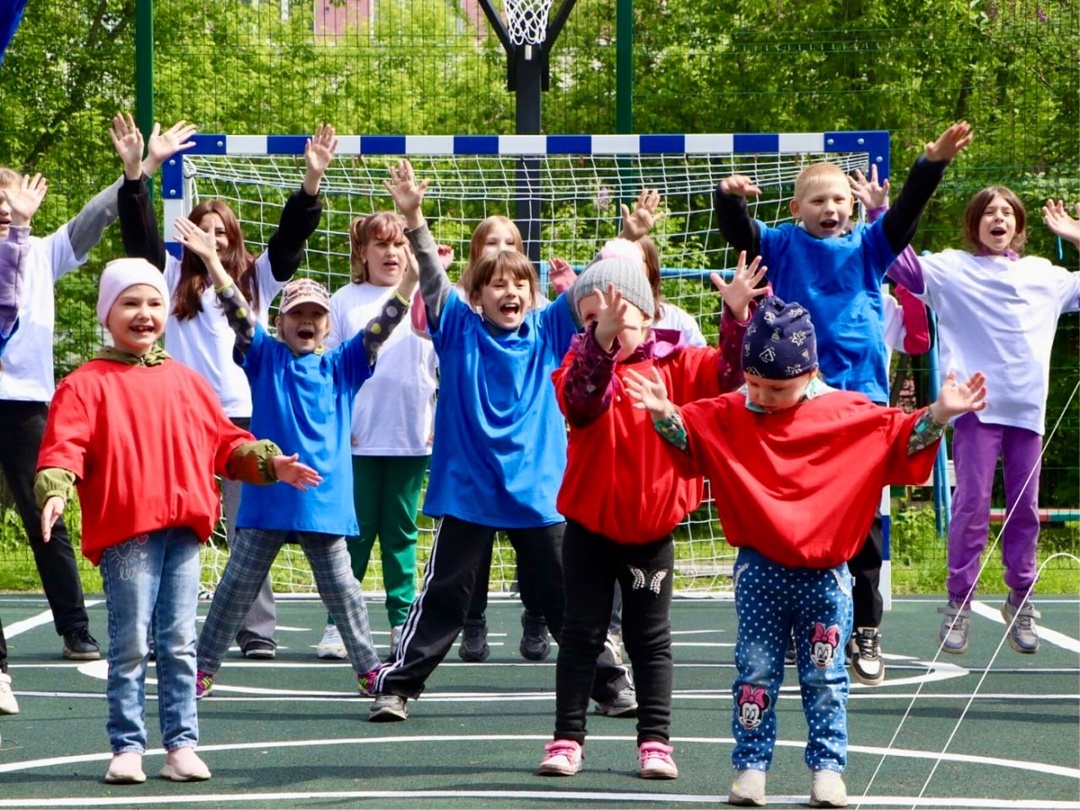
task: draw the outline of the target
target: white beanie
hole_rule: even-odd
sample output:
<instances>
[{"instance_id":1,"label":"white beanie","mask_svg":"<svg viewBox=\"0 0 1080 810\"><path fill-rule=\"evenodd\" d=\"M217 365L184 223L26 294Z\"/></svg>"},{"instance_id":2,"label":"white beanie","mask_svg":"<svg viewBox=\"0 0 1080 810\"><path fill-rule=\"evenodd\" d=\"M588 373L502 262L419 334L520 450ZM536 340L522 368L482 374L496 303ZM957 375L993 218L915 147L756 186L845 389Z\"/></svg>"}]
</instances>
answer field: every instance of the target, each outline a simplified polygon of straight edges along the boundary
<instances>
[{"instance_id":1,"label":"white beanie","mask_svg":"<svg viewBox=\"0 0 1080 810\"><path fill-rule=\"evenodd\" d=\"M168 308L169 292L164 280L163 273L147 260L138 258L120 258L107 263L100 277L99 292L96 311L100 324L105 326L108 315L113 305L125 290L132 286L143 284L154 287L161 295Z\"/></svg>"}]
</instances>

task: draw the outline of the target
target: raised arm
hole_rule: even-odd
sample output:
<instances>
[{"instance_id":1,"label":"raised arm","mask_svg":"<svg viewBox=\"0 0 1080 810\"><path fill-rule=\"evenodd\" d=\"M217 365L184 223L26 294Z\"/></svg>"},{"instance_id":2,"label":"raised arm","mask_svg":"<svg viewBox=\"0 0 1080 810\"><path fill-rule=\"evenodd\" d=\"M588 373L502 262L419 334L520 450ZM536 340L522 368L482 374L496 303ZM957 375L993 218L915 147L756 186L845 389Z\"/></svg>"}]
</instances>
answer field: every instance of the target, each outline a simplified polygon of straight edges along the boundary
<instances>
[{"instance_id":1,"label":"raised arm","mask_svg":"<svg viewBox=\"0 0 1080 810\"><path fill-rule=\"evenodd\" d=\"M728 283L717 273L710 274L710 280L722 296L723 304L720 322L720 354L717 371L720 390L725 393L736 389L743 383L741 362L742 344L751 315L751 302L754 298L765 294L769 287L762 285L767 268L761 264L761 256L756 256L747 266L745 250L739 256L732 281Z\"/></svg>"},{"instance_id":2,"label":"raised arm","mask_svg":"<svg viewBox=\"0 0 1080 810\"><path fill-rule=\"evenodd\" d=\"M927 203L938 185L950 161L972 141L971 126L966 122L960 122L947 128L937 140L926 145L924 153L913 166L893 206L883 217L883 230L889 245L894 253L899 254L910 244Z\"/></svg>"},{"instance_id":3,"label":"raised arm","mask_svg":"<svg viewBox=\"0 0 1080 810\"><path fill-rule=\"evenodd\" d=\"M640 194L632 211L626 204L621 204L622 224L618 237L632 241L636 241L648 235L655 224L664 216L664 212L658 210L660 202L660 196L658 191L654 189L644 189Z\"/></svg>"},{"instance_id":4,"label":"raised arm","mask_svg":"<svg viewBox=\"0 0 1080 810\"><path fill-rule=\"evenodd\" d=\"M408 313L413 296L417 289L419 277L417 260L413 254L409 252L406 270L394 294L383 306L378 314L363 330L364 353L369 366L374 366L379 352L392 333L404 319Z\"/></svg>"},{"instance_id":5,"label":"raised arm","mask_svg":"<svg viewBox=\"0 0 1080 810\"><path fill-rule=\"evenodd\" d=\"M397 165L390 168L390 179L382 182L406 221L407 235L418 263L419 283L427 315L429 333L437 330L442 312L453 287L442 268L437 246L427 226L422 210L423 196L430 182L425 179L417 184L413 168L408 160L401 160Z\"/></svg>"},{"instance_id":6,"label":"raised arm","mask_svg":"<svg viewBox=\"0 0 1080 810\"><path fill-rule=\"evenodd\" d=\"M318 195L322 179L338 145L333 126L321 124L305 146L305 158L306 170L302 187L291 195L283 208L278 228L267 243L267 254L273 276L279 282L288 281L296 273L303 259L306 242L318 226L322 211L322 205Z\"/></svg>"},{"instance_id":7,"label":"raised arm","mask_svg":"<svg viewBox=\"0 0 1080 810\"><path fill-rule=\"evenodd\" d=\"M750 178L742 175L733 175L719 182L715 193L714 205L718 226L723 236L732 248L738 251L744 251L751 256L758 256L761 251L760 231L756 222L749 214L746 197L760 195L761 191Z\"/></svg>"},{"instance_id":8,"label":"raised arm","mask_svg":"<svg viewBox=\"0 0 1080 810\"><path fill-rule=\"evenodd\" d=\"M24 175L20 189L1 189L0 193L10 209L10 221L7 238L0 245L0 350L14 331L19 317L19 308L23 292L25 279L26 259L29 249L30 221L40 205L47 190L47 181L39 173L32 177Z\"/></svg>"},{"instance_id":9,"label":"raised arm","mask_svg":"<svg viewBox=\"0 0 1080 810\"><path fill-rule=\"evenodd\" d=\"M1042 211L1044 222L1049 230L1054 234L1080 249L1080 203L1076 204L1077 219L1073 219L1066 211L1063 201L1048 200L1046 205L1042 207Z\"/></svg>"}]
</instances>

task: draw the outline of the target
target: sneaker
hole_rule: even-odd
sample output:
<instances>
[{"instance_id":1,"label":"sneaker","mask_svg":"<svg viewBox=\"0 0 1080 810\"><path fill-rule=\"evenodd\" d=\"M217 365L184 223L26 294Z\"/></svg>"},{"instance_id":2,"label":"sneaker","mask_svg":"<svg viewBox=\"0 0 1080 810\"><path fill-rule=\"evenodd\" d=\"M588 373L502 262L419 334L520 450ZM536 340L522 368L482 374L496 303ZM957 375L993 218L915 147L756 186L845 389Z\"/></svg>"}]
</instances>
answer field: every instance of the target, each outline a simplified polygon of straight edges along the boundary
<instances>
[{"instance_id":1,"label":"sneaker","mask_svg":"<svg viewBox=\"0 0 1080 810\"><path fill-rule=\"evenodd\" d=\"M406 706L406 698L391 694L378 694L369 710L368 722L392 722L403 721L408 718L408 712Z\"/></svg>"},{"instance_id":2,"label":"sneaker","mask_svg":"<svg viewBox=\"0 0 1080 810\"><path fill-rule=\"evenodd\" d=\"M874 686L882 683L885 675L885 666L881 651L881 634L877 628L871 627L861 627L856 629L848 644L851 651L850 665L852 673L856 680L865 685Z\"/></svg>"},{"instance_id":3,"label":"sneaker","mask_svg":"<svg viewBox=\"0 0 1080 810\"><path fill-rule=\"evenodd\" d=\"M1024 654L1036 654L1040 644L1034 619L1042 616L1027 599L1022 606L1017 607L1007 598L1001 609L1001 613L1008 627L1007 639L1009 644L1016 652Z\"/></svg>"},{"instance_id":4,"label":"sneaker","mask_svg":"<svg viewBox=\"0 0 1080 810\"><path fill-rule=\"evenodd\" d=\"M110 764L104 777L104 782L108 784L140 784L146 782L146 775L142 768L142 755L134 752L124 752L113 755Z\"/></svg>"},{"instance_id":5,"label":"sneaker","mask_svg":"<svg viewBox=\"0 0 1080 810\"><path fill-rule=\"evenodd\" d=\"M622 633L608 632L606 639L605 644L612 651L614 662L616 666L623 666L624 660L622 645Z\"/></svg>"},{"instance_id":6,"label":"sneaker","mask_svg":"<svg viewBox=\"0 0 1080 810\"><path fill-rule=\"evenodd\" d=\"M211 772L205 763L195 752L193 747L189 746L169 751L166 756L166 762L159 773L162 778L175 782L184 782L205 781L211 779Z\"/></svg>"},{"instance_id":7,"label":"sneaker","mask_svg":"<svg viewBox=\"0 0 1080 810\"><path fill-rule=\"evenodd\" d=\"M272 641L264 639L256 639L247 643L242 649L242 656L248 659L259 660L273 660L276 656L276 644Z\"/></svg>"},{"instance_id":8,"label":"sneaker","mask_svg":"<svg viewBox=\"0 0 1080 810\"><path fill-rule=\"evenodd\" d=\"M961 607L957 602L950 600L947 606L943 608L938 608L938 612L946 617L942 622L939 632L939 644L942 651L951 654L963 654L968 650L969 642L970 616L970 609Z\"/></svg>"},{"instance_id":9,"label":"sneaker","mask_svg":"<svg viewBox=\"0 0 1080 810\"><path fill-rule=\"evenodd\" d=\"M74 631L63 635L63 658L70 660L99 660L101 655L99 646L95 639L91 636L87 627L82 627Z\"/></svg>"},{"instance_id":10,"label":"sneaker","mask_svg":"<svg viewBox=\"0 0 1080 810\"><path fill-rule=\"evenodd\" d=\"M728 803L733 805L744 806L766 806L765 786L766 782L766 772L762 770L747 769L736 771L734 780L729 792Z\"/></svg>"},{"instance_id":11,"label":"sneaker","mask_svg":"<svg viewBox=\"0 0 1080 810\"><path fill-rule=\"evenodd\" d=\"M370 671L361 675L357 675L358 690L361 696L376 696L375 687L375 680L382 668L381 664Z\"/></svg>"},{"instance_id":12,"label":"sneaker","mask_svg":"<svg viewBox=\"0 0 1080 810\"><path fill-rule=\"evenodd\" d=\"M483 662L489 657L490 649L487 640L487 626L485 621L467 621L462 631L461 642L458 649L458 655L464 662Z\"/></svg>"},{"instance_id":13,"label":"sneaker","mask_svg":"<svg viewBox=\"0 0 1080 810\"><path fill-rule=\"evenodd\" d=\"M340 635L338 628L334 625L327 624L323 636L316 648L316 654L318 659L333 659L342 660L347 659L347 652Z\"/></svg>"},{"instance_id":14,"label":"sneaker","mask_svg":"<svg viewBox=\"0 0 1080 810\"><path fill-rule=\"evenodd\" d=\"M580 744L571 740L559 739L545 745L545 757L538 766L537 775L566 776L572 776L580 771L583 759L583 750Z\"/></svg>"},{"instance_id":15,"label":"sneaker","mask_svg":"<svg viewBox=\"0 0 1080 810\"><path fill-rule=\"evenodd\" d=\"M810 807L837 808L846 807L848 803L846 787L839 772L829 770L819 770L813 772L811 792L809 802Z\"/></svg>"},{"instance_id":16,"label":"sneaker","mask_svg":"<svg viewBox=\"0 0 1080 810\"><path fill-rule=\"evenodd\" d=\"M637 713L636 691L633 685L629 685L619 691L610 702L596 702L595 714L613 717L635 717Z\"/></svg>"},{"instance_id":17,"label":"sneaker","mask_svg":"<svg viewBox=\"0 0 1080 810\"><path fill-rule=\"evenodd\" d=\"M793 632L788 641L788 644L785 652L784 659L786 666L794 666L797 662L797 653L794 635Z\"/></svg>"},{"instance_id":18,"label":"sneaker","mask_svg":"<svg viewBox=\"0 0 1080 810\"><path fill-rule=\"evenodd\" d=\"M5 673L0 673L0 714L9 715L19 714L20 710L11 687L11 679L9 674Z\"/></svg>"},{"instance_id":19,"label":"sneaker","mask_svg":"<svg viewBox=\"0 0 1080 810\"><path fill-rule=\"evenodd\" d=\"M640 777L646 779L674 779L678 777L678 770L671 756L674 747L658 741L645 741L639 747Z\"/></svg>"},{"instance_id":20,"label":"sneaker","mask_svg":"<svg viewBox=\"0 0 1080 810\"><path fill-rule=\"evenodd\" d=\"M391 627L390 634L390 660L396 659L400 646L402 631L402 626Z\"/></svg>"},{"instance_id":21,"label":"sneaker","mask_svg":"<svg viewBox=\"0 0 1080 810\"><path fill-rule=\"evenodd\" d=\"M518 650L525 659L533 661L541 661L546 659L550 652L550 646L547 627L544 617L524 611L521 618L523 633Z\"/></svg>"},{"instance_id":22,"label":"sneaker","mask_svg":"<svg viewBox=\"0 0 1080 810\"><path fill-rule=\"evenodd\" d=\"M195 696L197 700L202 698L211 696L213 688L214 675L199 670L196 676L196 691Z\"/></svg>"}]
</instances>

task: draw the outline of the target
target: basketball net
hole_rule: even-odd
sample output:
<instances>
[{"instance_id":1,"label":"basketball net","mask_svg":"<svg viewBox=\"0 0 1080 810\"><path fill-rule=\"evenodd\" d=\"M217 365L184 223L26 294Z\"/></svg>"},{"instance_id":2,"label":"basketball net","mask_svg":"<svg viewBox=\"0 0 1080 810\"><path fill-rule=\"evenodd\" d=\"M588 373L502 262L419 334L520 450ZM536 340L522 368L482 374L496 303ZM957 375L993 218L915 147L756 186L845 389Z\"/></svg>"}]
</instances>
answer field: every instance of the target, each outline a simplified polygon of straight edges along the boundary
<instances>
[{"instance_id":1,"label":"basketball net","mask_svg":"<svg viewBox=\"0 0 1080 810\"><path fill-rule=\"evenodd\" d=\"M505 0L504 7L507 20L507 32L511 41L518 47L524 44L538 46L543 44L546 38L549 12L553 0Z\"/></svg>"}]
</instances>

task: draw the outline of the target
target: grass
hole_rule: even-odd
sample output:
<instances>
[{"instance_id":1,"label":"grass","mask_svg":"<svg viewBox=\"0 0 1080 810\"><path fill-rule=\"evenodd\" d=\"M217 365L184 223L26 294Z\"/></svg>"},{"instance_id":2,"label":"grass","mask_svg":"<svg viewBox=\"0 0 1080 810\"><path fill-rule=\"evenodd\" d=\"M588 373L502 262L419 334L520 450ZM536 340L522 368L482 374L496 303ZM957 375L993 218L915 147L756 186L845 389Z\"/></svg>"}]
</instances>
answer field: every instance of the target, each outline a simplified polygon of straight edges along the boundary
<instances>
[{"instance_id":1,"label":"grass","mask_svg":"<svg viewBox=\"0 0 1080 810\"><path fill-rule=\"evenodd\" d=\"M892 577L894 594L944 594L947 562L945 540L937 536L933 508L924 504L894 505L892 521ZM707 561L678 576L675 587L684 592L730 591L730 563L735 553L721 541L699 537L721 537L719 523L695 522L690 530L680 529L675 550L686 567L690 559ZM1043 526L1037 558L1042 569L1037 591L1041 594L1080 594L1080 522ZM14 508L0 510L0 592L40 592L40 582L22 525ZM284 546L272 573L278 592L315 592L309 569L298 546ZM998 537L1001 525L992 523L989 544L997 546L993 552L987 552L986 567L980 579L979 590L986 593L1003 593L1005 589ZM208 547L204 552L202 582L215 583L220 577L228 552ZM493 552L493 568L513 574L515 554L506 539L499 539ZM99 571L77 553L83 589L90 594L102 592ZM362 584L366 593L383 590L376 566L370 566ZM78 538L80 520L76 505L65 515L73 537ZM422 518L421 527L429 536L433 526L430 519ZM422 567L427 558L422 548L418 565ZM707 513L694 516L706 522ZM378 545L372 559L378 559Z\"/></svg>"}]
</instances>

